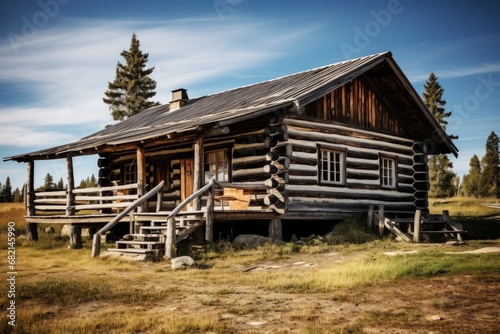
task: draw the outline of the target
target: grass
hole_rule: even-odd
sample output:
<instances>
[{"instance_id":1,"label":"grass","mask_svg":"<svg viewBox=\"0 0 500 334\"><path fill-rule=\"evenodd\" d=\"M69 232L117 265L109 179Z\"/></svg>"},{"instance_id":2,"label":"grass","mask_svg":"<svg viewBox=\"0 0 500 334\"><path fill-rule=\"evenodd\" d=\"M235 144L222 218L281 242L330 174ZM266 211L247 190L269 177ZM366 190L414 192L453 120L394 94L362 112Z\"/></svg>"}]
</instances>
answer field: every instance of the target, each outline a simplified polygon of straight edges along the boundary
<instances>
[{"instance_id":1,"label":"grass","mask_svg":"<svg viewBox=\"0 0 500 334\"><path fill-rule=\"evenodd\" d=\"M361 292L404 282L419 281L434 278L470 277L474 280L490 279L493 283L499 281L498 254L446 254L458 250L449 245L395 243L388 239L380 240L364 230L360 219L339 224L330 235L330 244L308 244L298 247L290 243L282 245L267 244L256 249L234 249L228 242L214 243L204 252L192 254L200 266L196 269L181 271L171 271L167 263L139 263L110 258L91 259L89 248L69 251L66 239L41 233L39 242L22 242L16 247L17 267L16 287L17 327L12 331L5 317L0 318L0 332L35 333L41 329L46 333L140 333L239 333L238 325L231 317L264 317L280 308L290 296L310 295L345 303L358 303ZM382 327L389 324L411 326L422 314L414 308L365 312L357 321L333 317L325 317L316 303L298 303L295 307L281 316L296 324L298 333L363 333L363 324ZM8 221L14 221L19 234L24 232L23 206L2 204L1 238L4 238ZM316 268L295 269L292 264L297 256L315 260L328 258L328 254L338 254L342 261L331 260ZM436 297L430 302L434 308L442 310L453 304L447 297ZM277 264L280 269L244 272L243 269L259 265L263 263ZM419 250L416 254L388 257L382 253L389 250ZM6 285L0 287L0 308L5 309L8 304ZM459 250L476 249L484 246L484 241L471 240ZM480 231L485 231L480 217L475 215L473 224L481 225ZM187 300L191 300L189 310L177 308ZM257 294L253 300L247 300L249 292ZM7 259L4 255L0 260L3 267ZM453 201L451 208L462 206Z\"/></svg>"}]
</instances>

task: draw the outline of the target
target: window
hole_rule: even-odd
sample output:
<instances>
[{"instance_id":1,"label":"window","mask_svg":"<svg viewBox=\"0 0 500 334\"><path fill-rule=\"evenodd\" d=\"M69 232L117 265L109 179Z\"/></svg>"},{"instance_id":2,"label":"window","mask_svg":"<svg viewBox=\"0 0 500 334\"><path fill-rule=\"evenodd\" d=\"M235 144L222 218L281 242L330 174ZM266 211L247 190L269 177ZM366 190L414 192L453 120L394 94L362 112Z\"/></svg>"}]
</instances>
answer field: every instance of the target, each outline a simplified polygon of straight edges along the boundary
<instances>
[{"instance_id":1,"label":"window","mask_svg":"<svg viewBox=\"0 0 500 334\"><path fill-rule=\"evenodd\" d=\"M381 157L380 163L381 167L381 188L397 188L397 177L396 179L397 171L397 162L395 158Z\"/></svg>"},{"instance_id":2,"label":"window","mask_svg":"<svg viewBox=\"0 0 500 334\"><path fill-rule=\"evenodd\" d=\"M345 185L346 165L345 161L346 159L346 151L334 150L320 148L319 152L320 156L319 172L320 178L320 183L327 183L332 184Z\"/></svg>"},{"instance_id":3,"label":"window","mask_svg":"<svg viewBox=\"0 0 500 334\"><path fill-rule=\"evenodd\" d=\"M131 163L129 164L125 164L123 173L124 177L124 184L132 184L137 183L137 164L135 163Z\"/></svg>"},{"instance_id":4,"label":"window","mask_svg":"<svg viewBox=\"0 0 500 334\"><path fill-rule=\"evenodd\" d=\"M205 183L208 183L211 178L213 178L217 181L229 181L229 165L228 150L227 149L223 150L219 150L205 153L205 165L204 169L205 175Z\"/></svg>"}]
</instances>

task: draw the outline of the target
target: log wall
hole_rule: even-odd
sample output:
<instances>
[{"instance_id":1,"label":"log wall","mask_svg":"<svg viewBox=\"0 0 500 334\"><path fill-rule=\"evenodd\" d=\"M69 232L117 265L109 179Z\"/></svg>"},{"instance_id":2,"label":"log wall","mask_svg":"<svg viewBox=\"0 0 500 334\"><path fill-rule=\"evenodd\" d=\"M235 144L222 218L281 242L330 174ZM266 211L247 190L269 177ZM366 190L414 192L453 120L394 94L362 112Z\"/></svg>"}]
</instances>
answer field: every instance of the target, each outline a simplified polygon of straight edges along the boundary
<instances>
[{"instance_id":1,"label":"log wall","mask_svg":"<svg viewBox=\"0 0 500 334\"><path fill-rule=\"evenodd\" d=\"M287 211L292 212L310 211L333 212L345 210L366 211L369 205L385 205L387 210L407 211L426 206L422 196L424 191L418 193L415 189L416 184L424 189L425 180L416 183L414 166L423 167L415 162L421 160L421 156L414 151L417 146L412 140L396 136L358 129L354 129L344 125L329 123L321 123L299 118L286 118L283 123L287 128L288 141L280 143L290 163L287 173L288 181L282 194L286 197ZM320 184L318 160L320 146L346 152L346 181L345 185ZM381 187L380 160L381 156L393 157L397 159L397 187L393 189Z\"/></svg>"}]
</instances>

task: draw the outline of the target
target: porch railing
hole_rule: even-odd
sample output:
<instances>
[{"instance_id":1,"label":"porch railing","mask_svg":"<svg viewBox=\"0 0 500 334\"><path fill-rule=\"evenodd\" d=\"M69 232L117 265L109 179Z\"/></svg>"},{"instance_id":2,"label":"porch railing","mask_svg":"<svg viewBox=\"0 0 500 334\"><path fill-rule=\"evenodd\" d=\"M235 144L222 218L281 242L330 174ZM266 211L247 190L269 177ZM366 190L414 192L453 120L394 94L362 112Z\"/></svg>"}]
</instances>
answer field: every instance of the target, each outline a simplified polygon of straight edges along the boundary
<instances>
[{"instance_id":1,"label":"porch railing","mask_svg":"<svg viewBox=\"0 0 500 334\"><path fill-rule=\"evenodd\" d=\"M34 203L36 211L48 212L63 211L77 213L75 212L86 210L100 210L111 209L120 210L129 206L133 201L138 199L137 190L139 186L135 183L133 184L105 187L98 187L73 189L71 194L72 200L69 201L71 203L68 207L68 200L69 195L67 190L55 191L39 191L35 192L35 198Z\"/></svg>"}]
</instances>

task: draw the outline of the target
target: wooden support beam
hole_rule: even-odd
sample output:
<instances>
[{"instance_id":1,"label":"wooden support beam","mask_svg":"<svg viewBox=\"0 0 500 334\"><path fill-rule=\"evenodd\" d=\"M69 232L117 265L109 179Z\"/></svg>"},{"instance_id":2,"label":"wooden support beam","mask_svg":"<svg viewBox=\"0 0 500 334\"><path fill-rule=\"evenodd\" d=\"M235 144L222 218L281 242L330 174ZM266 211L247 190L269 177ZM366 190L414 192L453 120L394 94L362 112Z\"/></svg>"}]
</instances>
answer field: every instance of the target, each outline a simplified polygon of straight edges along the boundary
<instances>
[{"instance_id":1,"label":"wooden support beam","mask_svg":"<svg viewBox=\"0 0 500 334\"><path fill-rule=\"evenodd\" d=\"M27 186L26 184L27 194L27 201L26 212L27 216L35 216L35 202L34 179L34 161L29 161L27 169L28 173ZM31 241L38 241L38 232L36 223L27 223L26 225L27 239Z\"/></svg>"},{"instance_id":2,"label":"wooden support beam","mask_svg":"<svg viewBox=\"0 0 500 334\"><path fill-rule=\"evenodd\" d=\"M80 225L71 225L70 240L70 248L73 249L80 249L82 248L81 229Z\"/></svg>"},{"instance_id":3,"label":"wooden support beam","mask_svg":"<svg viewBox=\"0 0 500 334\"><path fill-rule=\"evenodd\" d=\"M29 161L27 167L28 176L27 181L26 187L27 191L27 201L26 212L27 216L34 216L35 214L35 201L34 180L34 161Z\"/></svg>"},{"instance_id":4,"label":"wooden support beam","mask_svg":"<svg viewBox=\"0 0 500 334\"><path fill-rule=\"evenodd\" d=\"M167 219L167 233L165 247L165 256L171 259L172 258L176 257L176 236L175 223L175 219L174 217Z\"/></svg>"},{"instance_id":5,"label":"wooden support beam","mask_svg":"<svg viewBox=\"0 0 500 334\"><path fill-rule=\"evenodd\" d=\"M66 214L67 216L71 216L75 214L75 194L73 193L74 187L74 177L73 162L72 157L68 156L66 160L67 160L67 193Z\"/></svg>"},{"instance_id":6,"label":"wooden support beam","mask_svg":"<svg viewBox=\"0 0 500 334\"><path fill-rule=\"evenodd\" d=\"M143 196L146 192L146 186L147 182L146 177L146 168L145 151L144 146L140 145L136 147L137 173L137 192L139 198ZM144 202L137 208L138 212L142 212L147 211L147 204L148 203Z\"/></svg>"},{"instance_id":7,"label":"wooden support beam","mask_svg":"<svg viewBox=\"0 0 500 334\"><path fill-rule=\"evenodd\" d=\"M381 205L379 206L378 215L378 219L379 217L378 224L378 233L381 238L384 234L384 227L385 229L384 220L385 220L384 207L385 206Z\"/></svg>"},{"instance_id":8,"label":"wooden support beam","mask_svg":"<svg viewBox=\"0 0 500 334\"><path fill-rule=\"evenodd\" d=\"M202 136L198 136L195 138L194 149L194 164L193 179L194 177L193 184L193 193L197 192L201 187L203 182L204 174L204 139ZM200 210L201 206L200 198L198 197L193 200L193 207L196 211Z\"/></svg>"},{"instance_id":9,"label":"wooden support beam","mask_svg":"<svg viewBox=\"0 0 500 334\"><path fill-rule=\"evenodd\" d=\"M207 201L206 223L205 236L205 240L208 242L213 242L213 233L214 213L215 193L214 186L212 186L209 191L209 195Z\"/></svg>"},{"instance_id":10,"label":"wooden support beam","mask_svg":"<svg viewBox=\"0 0 500 334\"><path fill-rule=\"evenodd\" d=\"M269 224L269 238L271 238L273 240L282 241L282 224L281 219L272 219Z\"/></svg>"},{"instance_id":11,"label":"wooden support beam","mask_svg":"<svg viewBox=\"0 0 500 334\"><path fill-rule=\"evenodd\" d=\"M420 243L420 239L421 221L421 210L417 209L415 213L414 219L414 223L413 240L416 243Z\"/></svg>"},{"instance_id":12,"label":"wooden support beam","mask_svg":"<svg viewBox=\"0 0 500 334\"><path fill-rule=\"evenodd\" d=\"M367 216L367 228L371 230L373 223L373 219L374 207L373 205L369 205Z\"/></svg>"}]
</instances>

